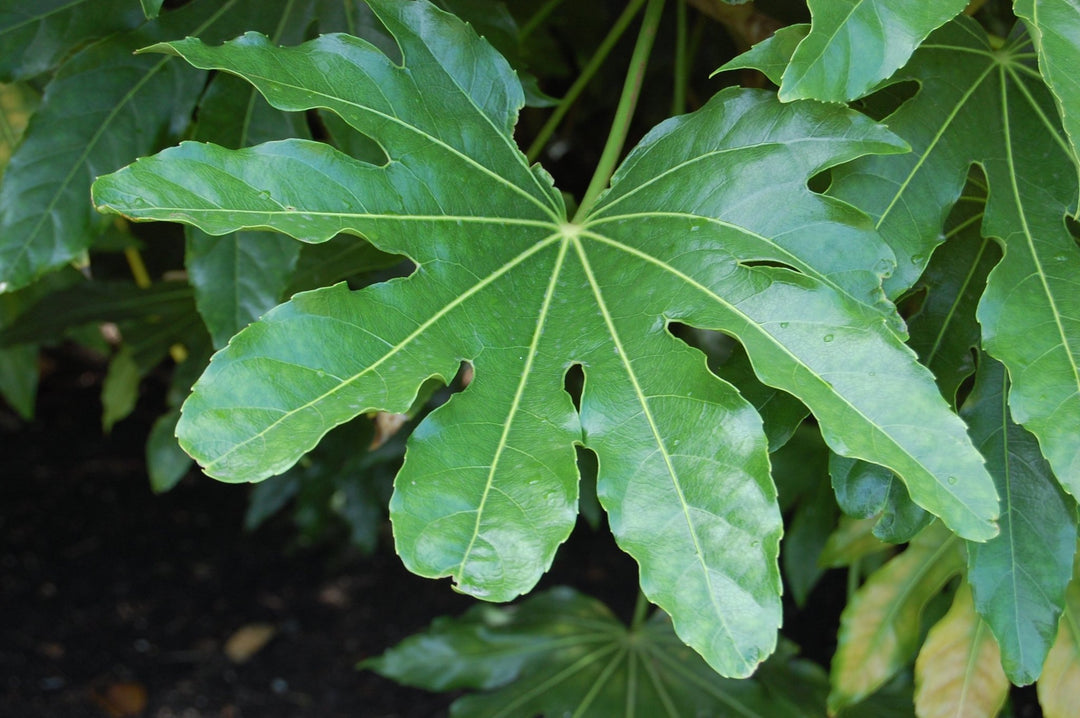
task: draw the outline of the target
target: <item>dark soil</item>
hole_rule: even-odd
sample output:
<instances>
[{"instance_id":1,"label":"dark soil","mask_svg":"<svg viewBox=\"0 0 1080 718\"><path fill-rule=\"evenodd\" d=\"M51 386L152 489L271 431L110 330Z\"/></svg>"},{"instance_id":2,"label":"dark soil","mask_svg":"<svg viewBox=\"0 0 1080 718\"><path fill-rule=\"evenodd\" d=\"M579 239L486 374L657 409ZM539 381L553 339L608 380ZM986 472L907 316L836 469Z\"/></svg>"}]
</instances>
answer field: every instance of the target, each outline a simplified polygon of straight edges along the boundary
<instances>
[{"instance_id":1,"label":"dark soil","mask_svg":"<svg viewBox=\"0 0 1080 718\"><path fill-rule=\"evenodd\" d=\"M141 448L154 417L162 411L163 379L147 381L137 412L104 437L100 431L101 364L66 351L51 355L52 366L41 388L35 422L26 424L0 403L0 442L4 472L0 485L0 716L17 718L137 715L157 718L430 717L444 715L452 697L405 688L354 665L427 625L434 616L460 613L472 603L444 583L421 579L406 572L386 541L373 557L354 556L341 547L298 550L294 528L283 517L250 534L240 529L248 490L193 474L167 495L150 493ZM634 600L634 566L613 553L603 536L584 531L562 550L573 555L572 576L558 563L551 581L572 579L580 588L614 589L613 608L628 612ZM225 657L224 644L238 629L254 624L272 625L275 637L242 664Z\"/></svg>"}]
</instances>

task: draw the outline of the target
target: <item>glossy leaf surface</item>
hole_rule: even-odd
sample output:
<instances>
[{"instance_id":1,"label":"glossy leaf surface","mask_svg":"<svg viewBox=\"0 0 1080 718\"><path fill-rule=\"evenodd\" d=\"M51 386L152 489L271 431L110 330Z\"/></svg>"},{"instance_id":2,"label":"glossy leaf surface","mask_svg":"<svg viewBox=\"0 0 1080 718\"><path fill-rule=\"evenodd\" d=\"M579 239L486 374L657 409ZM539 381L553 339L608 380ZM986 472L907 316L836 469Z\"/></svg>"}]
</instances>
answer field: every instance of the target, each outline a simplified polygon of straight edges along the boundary
<instances>
[{"instance_id":1,"label":"glossy leaf surface","mask_svg":"<svg viewBox=\"0 0 1080 718\"><path fill-rule=\"evenodd\" d=\"M889 77L906 62L914 50L929 34L963 10L969 0L936 0L932 3L921 0L807 0L813 19L809 33L796 48L783 75L779 95L785 101L808 98L834 102L850 101L866 94L881 81Z\"/></svg>"},{"instance_id":2,"label":"glossy leaf surface","mask_svg":"<svg viewBox=\"0 0 1080 718\"><path fill-rule=\"evenodd\" d=\"M401 682L435 691L461 689L476 691L457 700L450 709L455 718L487 718L532 715L553 717L568 715L603 718L620 714L668 718L687 716L743 716L749 718L810 718L824 715L824 675L810 664L781 653L762 666L757 676L748 680L721 679L676 637L662 612L633 630L620 623L603 604L563 587L534 596L511 608L477 606L458 618L438 618L426 632L412 636L382 655L360 665Z\"/></svg>"},{"instance_id":3,"label":"glossy leaf surface","mask_svg":"<svg viewBox=\"0 0 1080 718\"><path fill-rule=\"evenodd\" d=\"M984 356L972 393L961 414L967 420L973 440L987 460L988 468L995 479L1002 502L1001 534L985 543L968 543L968 580L974 591L976 609L992 629L1001 648L1002 663L1010 680L1017 685L1029 684L1037 678L1056 635L1077 542L1077 502L1060 489L1033 436L1011 420L1005 398L1009 384L1002 365Z\"/></svg>"},{"instance_id":4,"label":"glossy leaf surface","mask_svg":"<svg viewBox=\"0 0 1080 718\"><path fill-rule=\"evenodd\" d=\"M830 712L861 701L882 686L912 658L918 648L921 635L921 614L926 605L963 566L957 542L936 522L914 539L906 550L873 573L848 603L842 614L837 649L832 662L830 677L832 688L829 698Z\"/></svg>"},{"instance_id":5,"label":"glossy leaf surface","mask_svg":"<svg viewBox=\"0 0 1080 718\"><path fill-rule=\"evenodd\" d=\"M947 614L931 628L915 663L915 707L918 718L986 718L997 716L1008 695L1010 682L1002 670L997 644L989 628L975 611L970 588L962 582Z\"/></svg>"},{"instance_id":6,"label":"glossy leaf surface","mask_svg":"<svg viewBox=\"0 0 1080 718\"><path fill-rule=\"evenodd\" d=\"M735 390L709 373L701 356L665 331L669 320L732 334L744 345L762 381L796 396L815 413L832 448L888 466L905 480L913 497L970 539L993 536L997 500L980 459L929 377L895 335L899 320L879 289L891 260L857 212L807 191L806 180L823 168L866 153L900 149L888 133L856 113L816 104L781 105L767 93L735 90L716 95L701 111L660 124L632 151L591 213L571 223L547 173L527 163L511 138L523 91L504 60L459 21L423 3L372 3L401 48L406 70L364 41L332 34L294 48L279 48L253 34L214 49L192 39L160 46L198 66L241 74L281 110L329 109L380 143L390 159L384 167L363 163L321 144L296 139L235 151L189 142L97 181L97 206L137 219L183 220L213 234L268 227L314 243L348 231L416 263L412 276L353 292L341 285L296 296L241 333L213 361L185 405L178 429L182 444L215 476L232 481L258 480L290 466L331 428L367 410L403 411L429 376L451 377L464 359L475 367L475 381L416 428L390 504L398 551L410 569L425 576L452 576L462 591L502 601L532 588L574 523L577 497L576 442L599 456L598 494L618 542L639 562L646 595L672 615L677 632L723 674L748 675L772 648L780 612L776 560L780 526L759 417ZM579 415L562 385L572 364L581 364L586 378ZM788 212L764 215L758 207L781 202Z\"/></svg>"}]
</instances>

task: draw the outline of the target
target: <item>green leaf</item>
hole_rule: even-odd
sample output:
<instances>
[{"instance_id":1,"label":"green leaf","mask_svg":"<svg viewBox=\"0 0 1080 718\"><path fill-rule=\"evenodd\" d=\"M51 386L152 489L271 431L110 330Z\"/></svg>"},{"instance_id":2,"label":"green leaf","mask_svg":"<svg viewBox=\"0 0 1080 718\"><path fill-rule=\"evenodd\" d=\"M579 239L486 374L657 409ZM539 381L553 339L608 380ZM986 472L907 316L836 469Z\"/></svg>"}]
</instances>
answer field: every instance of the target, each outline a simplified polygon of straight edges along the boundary
<instances>
[{"instance_id":1,"label":"green leaf","mask_svg":"<svg viewBox=\"0 0 1080 718\"><path fill-rule=\"evenodd\" d=\"M149 19L152 19L157 17L165 0L140 0L145 17Z\"/></svg>"},{"instance_id":2,"label":"green leaf","mask_svg":"<svg viewBox=\"0 0 1080 718\"><path fill-rule=\"evenodd\" d=\"M175 427L179 417L179 406L158 417L151 428L146 447L146 459L151 488L154 493L164 493L170 491L186 474L193 464L192 460L179 446L175 438Z\"/></svg>"},{"instance_id":3,"label":"green leaf","mask_svg":"<svg viewBox=\"0 0 1080 718\"><path fill-rule=\"evenodd\" d=\"M1001 668L998 647L989 629L976 612L968 584L961 583L949 611L929 632L915 664L915 705L918 718L980 718L998 715L1009 693L1009 681Z\"/></svg>"},{"instance_id":4,"label":"green leaf","mask_svg":"<svg viewBox=\"0 0 1080 718\"><path fill-rule=\"evenodd\" d=\"M889 77L906 62L918 45L933 31L962 11L968 0L829 0L807 0L813 20L809 33L796 49L783 76L779 94L781 100L812 99L834 102L846 102L865 95L881 81Z\"/></svg>"},{"instance_id":5,"label":"green leaf","mask_svg":"<svg viewBox=\"0 0 1080 718\"><path fill-rule=\"evenodd\" d=\"M1075 577L1066 591L1066 602L1055 641L1048 655L1037 685L1039 701L1045 718L1070 718L1074 715L1080 696L1080 580Z\"/></svg>"},{"instance_id":6,"label":"green leaf","mask_svg":"<svg viewBox=\"0 0 1080 718\"><path fill-rule=\"evenodd\" d=\"M833 658L830 677L832 686L828 702L831 713L861 701L883 685L913 657L921 639L921 615L926 605L962 567L958 542L936 522L914 539L906 550L873 573L848 603L842 614L837 649Z\"/></svg>"},{"instance_id":7,"label":"green leaf","mask_svg":"<svg viewBox=\"0 0 1080 718\"><path fill-rule=\"evenodd\" d=\"M1071 146L1074 163L1080 159L1080 82L1075 69L1080 65L1080 43L1077 39L1080 28L1080 4L1075 0L1014 0L1013 7L1015 14L1023 19L1038 52L1041 75L1053 93L1063 121L1065 133Z\"/></svg>"},{"instance_id":8,"label":"green leaf","mask_svg":"<svg viewBox=\"0 0 1080 718\"><path fill-rule=\"evenodd\" d=\"M986 201L973 192L975 183L970 184L949 222L955 225L947 233L948 240L938 247L914 290L922 301L918 311L908 322L911 336L909 343L917 352L923 364L932 370L944 396L955 406L960 385L976 371L971 351L980 345L980 332L976 317L976 307L984 289L989 272L1000 259L1001 253L996 243L979 236L978 225Z\"/></svg>"},{"instance_id":9,"label":"green leaf","mask_svg":"<svg viewBox=\"0 0 1080 718\"><path fill-rule=\"evenodd\" d=\"M886 551L892 547L876 537L872 531L875 521L868 519L854 519L842 515L836 528L829 536L822 550L818 560L823 567L834 568L850 566L867 556Z\"/></svg>"},{"instance_id":10,"label":"green leaf","mask_svg":"<svg viewBox=\"0 0 1080 718\"><path fill-rule=\"evenodd\" d=\"M76 53L57 70L4 176L0 196L0 292L16 289L81 255L107 223L86 200L92 179L160 146L163 140L186 126L206 76L161 57L132 57L132 51L166 37L193 34L215 37L268 23L280 0L269 3L218 2L214 0L199 0L145 25L137 31L109 37Z\"/></svg>"},{"instance_id":11,"label":"green leaf","mask_svg":"<svg viewBox=\"0 0 1080 718\"><path fill-rule=\"evenodd\" d=\"M523 91L507 63L465 25L425 3L372 3L401 48L404 68L364 41L333 34L287 49L250 34L216 49L192 39L158 46L197 65L242 74L280 110L330 109L381 144L390 161L382 167L356 161L325 145L295 139L236 151L189 142L99 180L93 191L98 208L136 218L186 221L211 234L268 227L314 243L347 231L416 263L413 275L353 292L341 285L298 295L240 333L216 356L185 405L178 429L182 444L213 476L232 481L257 480L290 467L330 429L367 410L405 411L426 378L453 376L464 359L475 367L475 380L416 428L390 504L397 549L410 570L429 577L451 576L462 591L501 601L532 588L577 518L576 443L594 451L599 459L598 494L618 542L640 563L643 591L673 617L676 631L722 673L747 676L772 648L780 613L777 554L780 526L760 418L730 385L710 375L701 356L666 331L670 321L726 332L744 344L761 381L796 396L814 412L832 448L888 466L904 478L913 496L969 539L993 536L997 496L963 428L894 330L901 323L879 288L889 255L853 208L809 192L808 177L866 152L896 152L899 144L881 127L846 109L811 103L782 105L766 92L726 90L697 112L658 125L629 156L592 212L572 223L549 176L519 152L511 137ZM586 379L579 414L562 386L567 370L581 364ZM767 205L789 207L790 213L761 213Z\"/></svg>"},{"instance_id":12,"label":"green leaf","mask_svg":"<svg viewBox=\"0 0 1080 718\"><path fill-rule=\"evenodd\" d=\"M1001 648L1002 663L1011 682L1023 686L1037 679L1053 640L1064 603L1077 543L1077 502L1060 489L1033 436L1012 421L1005 400L1008 382L1003 366L983 355L975 386L962 410L974 442L986 458L1003 503L1000 535L983 544L968 543L968 580L974 591L976 609L992 629Z\"/></svg>"},{"instance_id":13,"label":"green leaf","mask_svg":"<svg viewBox=\"0 0 1080 718\"><path fill-rule=\"evenodd\" d=\"M144 19L140 9L130 0L36 0L29 2L11 0L0 6L0 80L25 79L44 73L54 68L70 53L88 41L138 26Z\"/></svg>"},{"instance_id":14,"label":"green leaf","mask_svg":"<svg viewBox=\"0 0 1080 718\"><path fill-rule=\"evenodd\" d=\"M855 518L879 517L873 529L873 535L882 540L892 543L907 543L933 520L933 516L914 503L907 490L894 472L881 466L832 454L829 460L829 471L837 502L844 513Z\"/></svg>"},{"instance_id":15,"label":"green leaf","mask_svg":"<svg viewBox=\"0 0 1080 718\"><path fill-rule=\"evenodd\" d=\"M832 194L856 203L876 218L879 230L896 252L900 263L892 284L893 294L911 284L940 240L942 223L961 193L971 162L980 163L990 189L982 233L1000 240L1005 256L992 271L977 311L986 350L1007 366L1013 382L1009 402L1014 418L1037 437L1059 480L1075 496L1080 489L1080 410L1080 292L1075 291L1075 278L1080 272L1080 249L1063 222L1074 211L1077 193L1076 172L1049 93L1028 63L1030 41L1020 36L999 49L993 48L983 29L964 17L933 34L895 81L915 80L921 85L917 94L886 119L887 124L913 146L913 154L905 157L861 159L833 172Z\"/></svg>"},{"instance_id":16,"label":"green leaf","mask_svg":"<svg viewBox=\"0 0 1080 718\"><path fill-rule=\"evenodd\" d=\"M410 637L382 655L360 664L396 681L435 691L462 689L477 691L458 699L450 708L453 718L493 718L497 716L572 716L603 718L620 715L678 718L685 716L742 716L762 718L808 718L824 715L823 696L824 676L808 662L793 659L787 651L766 663L752 680L722 679L678 640L662 612L635 629L622 625L603 604L566 588L555 588L508 608L476 606L459 618L438 618L427 631Z\"/></svg>"},{"instance_id":17,"label":"green leaf","mask_svg":"<svg viewBox=\"0 0 1080 718\"><path fill-rule=\"evenodd\" d=\"M141 377L141 372L129 349L121 349L111 359L102 387L101 397L103 408L102 422L104 432L109 433L116 422L128 416L135 407L138 396L138 387Z\"/></svg>"},{"instance_id":18,"label":"green leaf","mask_svg":"<svg viewBox=\"0 0 1080 718\"><path fill-rule=\"evenodd\" d=\"M0 348L29 342L38 343L59 339L70 329L97 322L121 322L127 320L154 320L167 325L192 312L192 290L180 282L162 282L145 289L140 288L129 282L111 281L86 281L71 287L52 292L23 312L9 325L0 329Z\"/></svg>"},{"instance_id":19,"label":"green leaf","mask_svg":"<svg viewBox=\"0 0 1080 718\"><path fill-rule=\"evenodd\" d=\"M0 179L2 179L4 171L25 130L30 117L36 109L40 99L29 85L17 84L0 85Z\"/></svg>"},{"instance_id":20,"label":"green leaf","mask_svg":"<svg viewBox=\"0 0 1080 718\"><path fill-rule=\"evenodd\" d=\"M810 31L810 24L796 24L781 28L768 38L756 44L752 48L721 66L712 74L738 69L754 69L760 71L775 85L781 85L783 75L796 49Z\"/></svg>"}]
</instances>

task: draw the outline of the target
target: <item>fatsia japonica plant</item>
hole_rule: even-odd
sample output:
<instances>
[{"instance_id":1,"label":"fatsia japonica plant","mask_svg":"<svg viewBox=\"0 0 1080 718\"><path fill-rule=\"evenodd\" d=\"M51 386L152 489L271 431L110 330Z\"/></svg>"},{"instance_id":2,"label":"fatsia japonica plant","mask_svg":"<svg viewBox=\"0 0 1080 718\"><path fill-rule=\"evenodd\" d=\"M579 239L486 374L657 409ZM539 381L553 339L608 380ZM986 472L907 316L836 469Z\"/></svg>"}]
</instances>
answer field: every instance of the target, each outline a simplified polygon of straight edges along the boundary
<instances>
[{"instance_id":1,"label":"fatsia japonica plant","mask_svg":"<svg viewBox=\"0 0 1080 718\"><path fill-rule=\"evenodd\" d=\"M639 564L641 599L628 628L601 603L565 588L538 593L507 609L482 603L459 619L445 619L364 666L429 690L468 689L453 715L880 715L891 700L902 714L993 716L1005 710L1010 686L1035 682L1045 716L1070 716L1080 683L1080 594L1072 579L1080 482L1080 256L1076 235L1080 122L1080 6L1069 0L999 3L809 0L786 27L749 4L630 1L562 101L549 100L510 43L488 42L499 27L521 39L559 14L556 0L484 33L482 3L371 0L342 14L348 33L325 32L329 5L235 20L251 27L178 22L200 2L169 11L121 45L177 83L206 82L191 139L96 179L92 204L104 215L187 224L187 284L174 282L114 296L111 310L84 310L83 321L145 318L145 300L195 303L210 337L181 342L214 358L180 363L174 384L185 403L158 423L211 476L227 482L321 481L319 451L371 472L370 433L341 434L375 412L414 420L388 503L395 548L408 569L489 602L508 602L534 589L584 510L582 455L595 459L595 494L617 544ZM0 197L4 289L18 289L0 343L24 352L40 319L87 288L52 271L85 254L94 242L67 238L63 221L20 205L48 137L33 130L61 116L53 84L83 77L61 64L9 165ZM591 179L577 198L535 160L622 33L641 18L621 93ZM783 584L802 605L827 567L847 568L849 588L829 677L780 639ZM675 110L624 153L638 100L659 92L652 46L668 22L674 29ZM689 6L748 46L761 27L781 28L743 54L698 68ZM515 129L525 103L556 106L527 151L520 150ZM716 76L779 89L730 86L690 101L687 76ZM88 161L64 181L114 170L131 159ZM128 344L129 376L162 356ZM393 278L339 281L403 262L408 269ZM428 400L439 383L459 389L434 409ZM48 213L66 199L67 185L51 195Z\"/></svg>"}]
</instances>

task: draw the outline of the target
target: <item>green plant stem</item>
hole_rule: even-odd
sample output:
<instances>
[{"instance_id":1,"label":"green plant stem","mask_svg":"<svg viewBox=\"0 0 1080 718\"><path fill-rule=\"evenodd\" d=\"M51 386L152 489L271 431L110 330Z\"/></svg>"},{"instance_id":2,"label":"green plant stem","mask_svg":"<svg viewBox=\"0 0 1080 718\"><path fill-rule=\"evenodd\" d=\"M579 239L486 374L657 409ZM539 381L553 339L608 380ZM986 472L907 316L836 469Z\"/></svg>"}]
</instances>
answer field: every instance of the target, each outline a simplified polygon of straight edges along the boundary
<instances>
[{"instance_id":1,"label":"green plant stem","mask_svg":"<svg viewBox=\"0 0 1080 718\"><path fill-rule=\"evenodd\" d=\"M527 150L526 154L530 163L535 161L566 114L595 75L646 0L633 0L628 5L599 45L587 64L556 107Z\"/></svg>"},{"instance_id":2,"label":"green plant stem","mask_svg":"<svg viewBox=\"0 0 1080 718\"><path fill-rule=\"evenodd\" d=\"M857 559L848 567L847 582L847 602L851 601L859 586L861 578L861 560Z\"/></svg>"},{"instance_id":3,"label":"green plant stem","mask_svg":"<svg viewBox=\"0 0 1080 718\"><path fill-rule=\"evenodd\" d=\"M519 42L522 42L543 23L546 19L564 0L549 0L545 4L538 9L532 16L521 28L518 36Z\"/></svg>"},{"instance_id":4,"label":"green plant stem","mask_svg":"<svg viewBox=\"0 0 1080 718\"><path fill-rule=\"evenodd\" d=\"M674 70L674 86L671 115L684 114L686 106L686 93L688 81L687 26L687 17L686 0L678 0L677 4Z\"/></svg>"},{"instance_id":5,"label":"green plant stem","mask_svg":"<svg viewBox=\"0 0 1080 718\"><path fill-rule=\"evenodd\" d=\"M639 590L635 605L630 628L635 631L639 629L648 615L648 610L651 604L646 597L643 591Z\"/></svg>"},{"instance_id":6,"label":"green plant stem","mask_svg":"<svg viewBox=\"0 0 1080 718\"><path fill-rule=\"evenodd\" d=\"M586 215L609 182L620 157L637 101L662 12L663 0L649 0L630 63L623 89L608 138L596 169L575 216L575 221Z\"/></svg>"}]
</instances>

